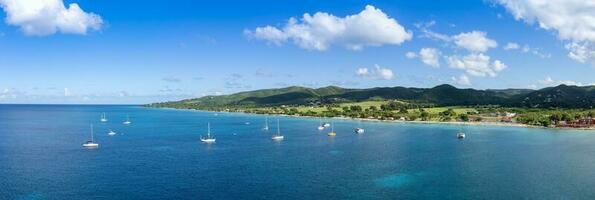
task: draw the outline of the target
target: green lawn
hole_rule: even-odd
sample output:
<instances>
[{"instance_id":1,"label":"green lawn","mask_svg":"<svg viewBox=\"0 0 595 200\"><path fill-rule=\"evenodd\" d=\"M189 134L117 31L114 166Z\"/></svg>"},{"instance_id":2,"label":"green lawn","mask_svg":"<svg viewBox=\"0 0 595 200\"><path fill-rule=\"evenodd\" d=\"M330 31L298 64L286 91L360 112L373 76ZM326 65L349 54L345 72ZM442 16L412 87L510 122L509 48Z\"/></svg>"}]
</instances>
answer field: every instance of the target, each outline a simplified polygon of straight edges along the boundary
<instances>
[{"instance_id":1,"label":"green lawn","mask_svg":"<svg viewBox=\"0 0 595 200\"><path fill-rule=\"evenodd\" d=\"M431 114L437 114L444 111L449 110L447 109L451 108L458 114L460 114L470 112L475 112L476 110L472 108L456 107L437 107L433 108L424 108L424 110ZM418 109L410 109L407 111L412 112L418 112Z\"/></svg>"}]
</instances>

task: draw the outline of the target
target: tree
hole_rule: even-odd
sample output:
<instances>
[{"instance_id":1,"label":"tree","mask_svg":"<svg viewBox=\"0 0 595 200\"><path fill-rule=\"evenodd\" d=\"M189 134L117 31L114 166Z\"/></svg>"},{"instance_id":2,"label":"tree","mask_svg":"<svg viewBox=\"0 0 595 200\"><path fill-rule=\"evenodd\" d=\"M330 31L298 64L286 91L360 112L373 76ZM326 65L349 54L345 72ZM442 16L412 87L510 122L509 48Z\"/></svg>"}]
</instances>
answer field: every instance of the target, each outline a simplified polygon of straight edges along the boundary
<instances>
[{"instance_id":1,"label":"tree","mask_svg":"<svg viewBox=\"0 0 595 200\"><path fill-rule=\"evenodd\" d=\"M407 109L405 107L401 107L400 109L399 107L399 112L397 113L404 114L408 113Z\"/></svg>"},{"instance_id":2,"label":"tree","mask_svg":"<svg viewBox=\"0 0 595 200\"><path fill-rule=\"evenodd\" d=\"M350 110L354 112L361 112L363 110L361 106L357 105L352 105L351 107L350 105Z\"/></svg>"},{"instance_id":3,"label":"tree","mask_svg":"<svg viewBox=\"0 0 595 200\"><path fill-rule=\"evenodd\" d=\"M376 106L371 106L368 108L372 111L377 111L378 110Z\"/></svg>"},{"instance_id":4,"label":"tree","mask_svg":"<svg viewBox=\"0 0 595 200\"><path fill-rule=\"evenodd\" d=\"M343 112L347 112L351 109L349 107L345 106L343 107L342 108Z\"/></svg>"},{"instance_id":5,"label":"tree","mask_svg":"<svg viewBox=\"0 0 595 200\"><path fill-rule=\"evenodd\" d=\"M461 121L465 121L465 122L469 121L469 116L466 114L461 114L460 113L459 118Z\"/></svg>"},{"instance_id":6,"label":"tree","mask_svg":"<svg viewBox=\"0 0 595 200\"><path fill-rule=\"evenodd\" d=\"M423 121L427 121L429 116L429 113L425 111L422 111L420 115L420 116L422 120Z\"/></svg>"}]
</instances>

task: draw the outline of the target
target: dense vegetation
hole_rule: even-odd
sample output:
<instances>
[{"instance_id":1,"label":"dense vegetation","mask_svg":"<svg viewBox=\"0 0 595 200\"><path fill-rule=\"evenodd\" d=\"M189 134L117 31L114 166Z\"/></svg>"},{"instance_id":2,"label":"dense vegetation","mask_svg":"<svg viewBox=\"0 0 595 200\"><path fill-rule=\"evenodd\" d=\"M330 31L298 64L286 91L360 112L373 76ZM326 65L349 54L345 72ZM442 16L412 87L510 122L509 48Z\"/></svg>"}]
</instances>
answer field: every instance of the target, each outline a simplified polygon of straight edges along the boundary
<instances>
[{"instance_id":1,"label":"dense vegetation","mask_svg":"<svg viewBox=\"0 0 595 200\"><path fill-rule=\"evenodd\" d=\"M364 89L348 89L333 86L315 89L302 87L291 87L276 89L259 90L219 96L210 96L173 102L156 103L148 106L221 111L244 112L264 114L281 114L306 116L368 118L387 120L433 121L492 121L517 122L526 124L543 126L558 125L560 121L569 121L593 117L593 105L595 105L595 86L580 87L563 85L537 90L520 89L490 90L461 89L448 85L440 85L432 88L387 87Z\"/></svg>"}]
</instances>

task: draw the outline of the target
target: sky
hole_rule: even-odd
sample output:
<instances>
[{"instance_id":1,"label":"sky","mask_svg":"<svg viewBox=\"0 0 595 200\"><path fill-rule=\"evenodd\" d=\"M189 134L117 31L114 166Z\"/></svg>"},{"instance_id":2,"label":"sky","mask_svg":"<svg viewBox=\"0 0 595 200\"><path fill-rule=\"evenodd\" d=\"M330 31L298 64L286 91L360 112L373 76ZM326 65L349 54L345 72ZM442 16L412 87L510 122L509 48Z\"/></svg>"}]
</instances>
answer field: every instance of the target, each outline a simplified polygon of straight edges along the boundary
<instances>
[{"instance_id":1,"label":"sky","mask_svg":"<svg viewBox=\"0 0 595 200\"><path fill-rule=\"evenodd\" d=\"M537 89L561 84L578 85L595 85L595 2L591 0L462 0L458 1L438 0L347 1L343 0L312 1L262 0L247 1L153 0L138 1L114 0L0 0L0 103L97 104L138 104L233 93L241 91L292 86L321 87L332 85L351 88L388 87L396 86L417 87L431 87L441 84L450 84L460 88L490 89L521 88Z\"/></svg>"}]
</instances>

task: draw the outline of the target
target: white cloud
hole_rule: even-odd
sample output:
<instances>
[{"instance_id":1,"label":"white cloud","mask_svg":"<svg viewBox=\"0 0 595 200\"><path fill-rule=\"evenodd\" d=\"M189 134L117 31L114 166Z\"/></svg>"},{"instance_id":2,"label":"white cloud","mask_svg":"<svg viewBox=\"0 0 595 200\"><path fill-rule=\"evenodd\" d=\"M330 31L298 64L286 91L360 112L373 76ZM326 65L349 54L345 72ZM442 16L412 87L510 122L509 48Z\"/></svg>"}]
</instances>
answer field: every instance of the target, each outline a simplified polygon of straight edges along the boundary
<instances>
[{"instance_id":1,"label":"white cloud","mask_svg":"<svg viewBox=\"0 0 595 200\"><path fill-rule=\"evenodd\" d=\"M511 42L509 42L509 44L508 42L504 48L504 50L515 50L520 48L519 44Z\"/></svg>"},{"instance_id":2,"label":"white cloud","mask_svg":"<svg viewBox=\"0 0 595 200\"><path fill-rule=\"evenodd\" d=\"M376 79L389 80L394 79L394 74L392 70L387 68L380 67L379 65L374 65L376 66L372 69L366 68L358 68L356 71L356 75L360 77L363 77Z\"/></svg>"},{"instance_id":3,"label":"white cloud","mask_svg":"<svg viewBox=\"0 0 595 200\"><path fill-rule=\"evenodd\" d=\"M568 55L570 58L582 63L590 62L595 64L595 3L591 0L552 0L548 1L540 0L495 0L500 4L504 6L517 20L521 20L529 24L534 24L537 22L538 26L543 29L554 31L559 39L569 42L565 47L570 51Z\"/></svg>"},{"instance_id":4,"label":"white cloud","mask_svg":"<svg viewBox=\"0 0 595 200\"><path fill-rule=\"evenodd\" d=\"M539 80L538 82L543 85L550 85L556 82L549 76L548 76L543 80Z\"/></svg>"},{"instance_id":5,"label":"white cloud","mask_svg":"<svg viewBox=\"0 0 595 200\"><path fill-rule=\"evenodd\" d=\"M254 31L246 30L244 32L247 36L266 41L278 45L280 45L290 40L303 49L323 51L334 45L338 45L353 50L359 50L367 46L398 45L412 38L412 33L399 24L395 19L388 16L380 10L368 4L364 10L357 14L343 17L337 17L331 14L322 12L318 12L313 15L307 13L303 15L301 21L291 17L282 29L271 26L257 27Z\"/></svg>"},{"instance_id":6,"label":"white cloud","mask_svg":"<svg viewBox=\"0 0 595 200\"><path fill-rule=\"evenodd\" d=\"M103 20L100 16L93 13L88 13L82 10L77 3L70 3L67 8L62 0L0 0L0 5L6 13L6 23L20 27L23 32L27 35L43 36L53 34L57 32L75 34L86 34L88 30L99 30L103 24Z\"/></svg>"},{"instance_id":7,"label":"white cloud","mask_svg":"<svg viewBox=\"0 0 595 200\"><path fill-rule=\"evenodd\" d=\"M591 85L595 85L595 83L587 84L585 84L581 82L569 80L555 80L550 77L551 76L546 76L543 80L539 80L536 82L542 86L548 87L551 86L556 86L562 84L569 85L582 86Z\"/></svg>"},{"instance_id":8,"label":"white cloud","mask_svg":"<svg viewBox=\"0 0 595 200\"><path fill-rule=\"evenodd\" d=\"M528 45L526 44L521 47L518 43L510 42L502 49L511 51L514 50L518 50L523 53L528 53L532 54L541 58L550 58L551 56L552 55L548 53L544 53L538 48L532 48Z\"/></svg>"},{"instance_id":9,"label":"white cloud","mask_svg":"<svg viewBox=\"0 0 595 200\"><path fill-rule=\"evenodd\" d=\"M362 77L368 76L370 73L368 68L358 68L356 71L356 75Z\"/></svg>"},{"instance_id":10,"label":"white cloud","mask_svg":"<svg viewBox=\"0 0 595 200\"><path fill-rule=\"evenodd\" d=\"M13 88L13 89L6 88L0 92L0 101L6 101L10 99L15 99L19 97L20 96L26 95L25 93L20 91Z\"/></svg>"},{"instance_id":11,"label":"white cloud","mask_svg":"<svg viewBox=\"0 0 595 200\"><path fill-rule=\"evenodd\" d=\"M379 78L387 80L393 79L394 77L393 71L391 69L385 68L381 68L378 66L376 66L376 69L378 73Z\"/></svg>"},{"instance_id":12,"label":"white cloud","mask_svg":"<svg viewBox=\"0 0 595 200\"><path fill-rule=\"evenodd\" d=\"M448 63L450 67L463 70L470 75L482 77L488 76L493 77L497 76L497 73L503 70L507 67L505 64L498 60L491 62L491 57L487 56L482 53L472 53L464 57L452 56L447 56L446 58Z\"/></svg>"},{"instance_id":13,"label":"white cloud","mask_svg":"<svg viewBox=\"0 0 595 200\"><path fill-rule=\"evenodd\" d=\"M497 47L497 42L494 40L487 38L485 32L477 31L471 31L473 32L461 33L452 37L453 38L455 43L458 47L466 49L473 52L484 52L488 50L489 48L493 48Z\"/></svg>"},{"instance_id":14,"label":"white cloud","mask_svg":"<svg viewBox=\"0 0 595 200\"><path fill-rule=\"evenodd\" d=\"M417 57L417 54L414 52L407 52L405 55L407 58L412 59Z\"/></svg>"},{"instance_id":15,"label":"white cloud","mask_svg":"<svg viewBox=\"0 0 595 200\"><path fill-rule=\"evenodd\" d=\"M435 25L437 23L434 21L429 21L431 22L423 23L418 23L414 25L423 33L423 34L418 37L425 38L429 38L429 39L441 41L448 42L452 41L452 38L450 36L443 34L434 32L429 29L431 27Z\"/></svg>"},{"instance_id":16,"label":"white cloud","mask_svg":"<svg viewBox=\"0 0 595 200\"><path fill-rule=\"evenodd\" d=\"M419 53L420 58L423 63L433 67L435 68L440 67L440 64L439 59L441 52L434 48L422 48Z\"/></svg>"},{"instance_id":17,"label":"white cloud","mask_svg":"<svg viewBox=\"0 0 595 200\"><path fill-rule=\"evenodd\" d=\"M571 42L565 46L569 51L568 56L572 59L581 63L591 62L595 65L595 47L594 43L586 42L581 43L575 42Z\"/></svg>"},{"instance_id":18,"label":"white cloud","mask_svg":"<svg viewBox=\"0 0 595 200\"><path fill-rule=\"evenodd\" d=\"M458 77L451 77L452 81L459 85L463 85L467 86L471 85L471 84L470 80L468 76L464 74L463 74Z\"/></svg>"}]
</instances>

